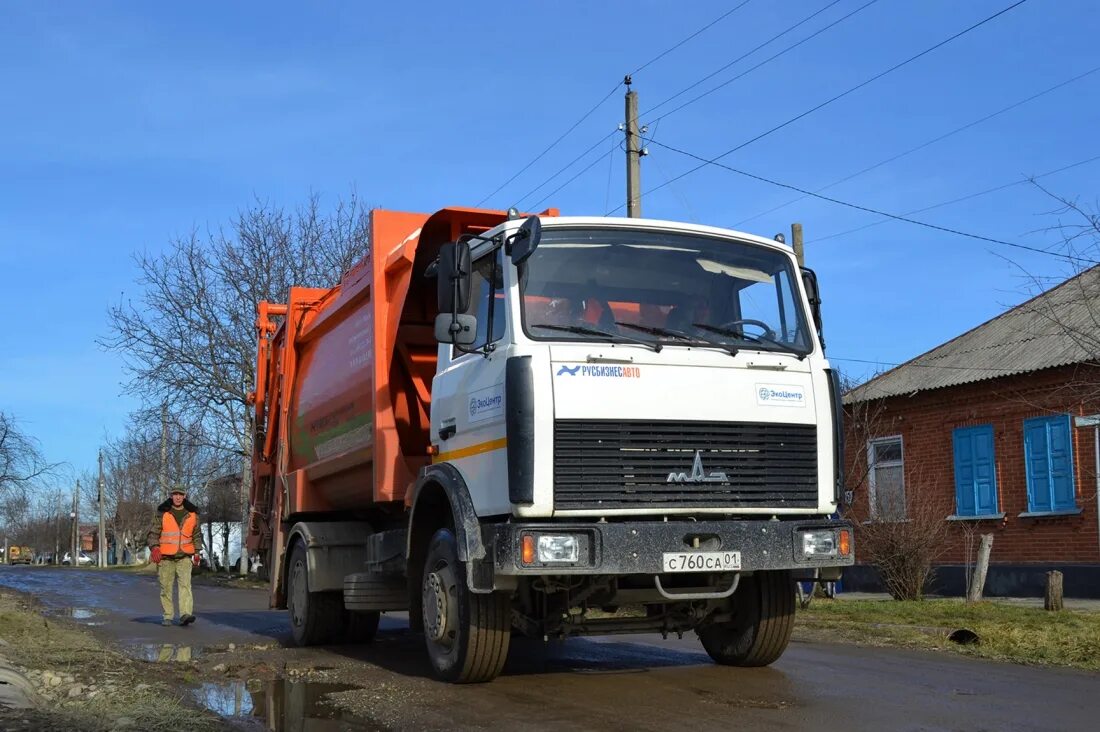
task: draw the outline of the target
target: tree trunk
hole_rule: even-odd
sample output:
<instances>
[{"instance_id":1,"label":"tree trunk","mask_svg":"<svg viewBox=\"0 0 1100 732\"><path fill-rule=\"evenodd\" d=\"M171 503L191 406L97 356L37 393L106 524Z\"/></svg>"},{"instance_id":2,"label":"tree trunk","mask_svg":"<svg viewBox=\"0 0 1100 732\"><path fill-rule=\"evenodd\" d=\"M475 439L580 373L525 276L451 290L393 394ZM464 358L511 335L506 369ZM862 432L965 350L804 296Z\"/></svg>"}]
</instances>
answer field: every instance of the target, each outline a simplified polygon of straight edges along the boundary
<instances>
[{"instance_id":1,"label":"tree trunk","mask_svg":"<svg viewBox=\"0 0 1100 732\"><path fill-rule=\"evenodd\" d=\"M253 455L255 427L255 416L252 410L248 408L246 422L247 428L242 465L241 492L240 537L240 576L247 576L249 568L245 538L246 527L249 520L250 494L252 479L252 459Z\"/></svg>"},{"instance_id":2,"label":"tree trunk","mask_svg":"<svg viewBox=\"0 0 1100 732\"><path fill-rule=\"evenodd\" d=\"M231 574L232 572L229 550L229 540L230 522L223 522L222 551L226 567L227 574Z\"/></svg>"},{"instance_id":3,"label":"tree trunk","mask_svg":"<svg viewBox=\"0 0 1100 732\"><path fill-rule=\"evenodd\" d=\"M967 603L981 601L983 594L988 568L993 540L993 534L985 534L981 536L976 568L972 577L967 598Z\"/></svg>"},{"instance_id":4,"label":"tree trunk","mask_svg":"<svg viewBox=\"0 0 1100 732\"><path fill-rule=\"evenodd\" d=\"M1063 576L1060 571L1055 570L1047 572L1047 580L1045 601L1044 606L1047 611L1061 611L1063 608Z\"/></svg>"},{"instance_id":5,"label":"tree trunk","mask_svg":"<svg viewBox=\"0 0 1100 732\"><path fill-rule=\"evenodd\" d=\"M208 521L206 525L208 538L207 546L209 547L208 552L208 556L211 566L211 571L216 571L217 569L215 557L216 555L213 537L212 522Z\"/></svg>"}]
</instances>

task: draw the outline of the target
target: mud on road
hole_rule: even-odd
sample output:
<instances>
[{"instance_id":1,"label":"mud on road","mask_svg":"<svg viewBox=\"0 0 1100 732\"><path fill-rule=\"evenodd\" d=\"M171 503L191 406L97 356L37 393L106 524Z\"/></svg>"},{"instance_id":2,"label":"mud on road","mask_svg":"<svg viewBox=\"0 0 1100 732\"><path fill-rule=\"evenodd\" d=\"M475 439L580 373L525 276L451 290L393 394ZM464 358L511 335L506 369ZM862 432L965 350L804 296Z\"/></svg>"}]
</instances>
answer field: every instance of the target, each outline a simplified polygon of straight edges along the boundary
<instances>
[{"instance_id":1,"label":"mud on road","mask_svg":"<svg viewBox=\"0 0 1100 732\"><path fill-rule=\"evenodd\" d=\"M197 623L187 628L161 628L155 579L128 573L3 567L0 585L36 594L50 612L68 616L151 666L168 663L188 681L191 700L222 715L227 727L245 729L536 729L663 730L675 727L795 730L832 728L914 730L1093 730L1100 708L1100 674L993 663L933 653L825 643L794 643L778 663L765 669L732 669L713 665L692 636L664 641L658 636L607 637L550 643L516 641L502 677L486 685L452 686L431 681L420 638L410 633L403 616L385 616L374 644L303 649L288 647L289 629L284 612L268 610L265 591L195 586Z\"/></svg>"}]
</instances>

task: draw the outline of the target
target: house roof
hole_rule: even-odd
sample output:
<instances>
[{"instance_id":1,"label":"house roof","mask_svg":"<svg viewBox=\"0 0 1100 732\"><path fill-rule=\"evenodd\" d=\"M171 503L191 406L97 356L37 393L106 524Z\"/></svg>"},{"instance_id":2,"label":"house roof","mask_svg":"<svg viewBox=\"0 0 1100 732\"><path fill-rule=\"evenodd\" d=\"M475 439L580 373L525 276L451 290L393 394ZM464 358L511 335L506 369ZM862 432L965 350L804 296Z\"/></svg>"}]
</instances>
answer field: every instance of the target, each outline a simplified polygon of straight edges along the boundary
<instances>
[{"instance_id":1,"label":"house roof","mask_svg":"<svg viewBox=\"0 0 1100 732\"><path fill-rule=\"evenodd\" d=\"M1100 359L1100 266L1095 266L937 347L872 379L847 393L844 398L845 404L948 387Z\"/></svg>"}]
</instances>

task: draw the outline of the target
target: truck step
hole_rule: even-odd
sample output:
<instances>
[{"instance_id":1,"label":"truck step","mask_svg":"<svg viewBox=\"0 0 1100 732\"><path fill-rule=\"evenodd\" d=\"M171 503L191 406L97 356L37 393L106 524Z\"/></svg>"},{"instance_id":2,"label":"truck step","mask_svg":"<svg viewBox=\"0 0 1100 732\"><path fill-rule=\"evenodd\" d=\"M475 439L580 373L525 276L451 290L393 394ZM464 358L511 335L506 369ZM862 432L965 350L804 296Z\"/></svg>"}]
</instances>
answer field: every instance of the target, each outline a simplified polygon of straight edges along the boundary
<instances>
[{"instance_id":1,"label":"truck step","mask_svg":"<svg viewBox=\"0 0 1100 732\"><path fill-rule=\"evenodd\" d=\"M352 611L386 611L407 610L409 602L407 584L403 578L372 573L359 573L345 576L343 593L345 608Z\"/></svg>"}]
</instances>

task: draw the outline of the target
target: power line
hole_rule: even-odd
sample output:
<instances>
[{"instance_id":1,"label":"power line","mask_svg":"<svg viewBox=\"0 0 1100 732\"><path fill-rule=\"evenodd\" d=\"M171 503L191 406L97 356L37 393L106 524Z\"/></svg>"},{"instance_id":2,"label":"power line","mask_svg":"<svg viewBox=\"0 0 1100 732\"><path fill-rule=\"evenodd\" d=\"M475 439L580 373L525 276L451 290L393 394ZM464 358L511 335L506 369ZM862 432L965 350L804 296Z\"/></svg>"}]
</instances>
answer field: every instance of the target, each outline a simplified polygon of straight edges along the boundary
<instances>
[{"instance_id":1,"label":"power line","mask_svg":"<svg viewBox=\"0 0 1100 732\"><path fill-rule=\"evenodd\" d=\"M653 144L703 162L701 166L712 165L749 178L798 192L802 194L835 204L935 230L986 242L1044 254L1064 259L1068 261L1079 261L1078 258L1042 249L1008 241L971 233L918 220L823 195L795 186L731 167L719 162L715 159L707 159L689 152L660 142L649 141Z\"/></svg>"},{"instance_id":2,"label":"power line","mask_svg":"<svg viewBox=\"0 0 1100 732\"><path fill-rule=\"evenodd\" d=\"M697 158L705 162L672 179L647 191L643 195L654 192L711 164L790 125L903 67L954 41L1027 2L1027 0L1018 0L1016 2L922 51L904 60L815 106L771 128L711 159ZM624 207L621 205L605 214L609 215ZM814 195L809 192L803 191L809 195Z\"/></svg>"},{"instance_id":3,"label":"power line","mask_svg":"<svg viewBox=\"0 0 1100 732\"><path fill-rule=\"evenodd\" d=\"M617 82L605 96L586 112L563 133L524 166L515 174L476 204L478 208L514 181L521 175L532 167L609 100L620 87ZM712 27L753 0L744 0L741 3L643 64L630 74L636 74Z\"/></svg>"},{"instance_id":4,"label":"power line","mask_svg":"<svg viewBox=\"0 0 1100 732\"><path fill-rule=\"evenodd\" d=\"M540 160L605 103L620 88L617 82L606 95L583 115L561 135L525 165L515 174L478 202L475 207L479 207L515 180Z\"/></svg>"},{"instance_id":5,"label":"power line","mask_svg":"<svg viewBox=\"0 0 1100 732\"><path fill-rule=\"evenodd\" d=\"M979 371L986 372L1015 372L1020 370L1018 369L996 368L992 367L987 368L982 367L954 366L916 363L911 361L902 363L894 363L882 361L828 356L828 360L833 361L840 361L870 364L895 368L902 366L908 366L920 368L931 368L947 370Z\"/></svg>"},{"instance_id":6,"label":"power line","mask_svg":"<svg viewBox=\"0 0 1100 732\"><path fill-rule=\"evenodd\" d=\"M586 156L595 149L618 133L618 129L609 133L581 153L568 163L518 199L515 205L516 208L523 209L522 202L537 192ZM576 179L579 176L574 176L569 182ZM554 191L562 190L560 187Z\"/></svg>"},{"instance_id":7,"label":"power line","mask_svg":"<svg viewBox=\"0 0 1100 732\"><path fill-rule=\"evenodd\" d=\"M654 123L658 122L664 117L674 113L708 95L753 72L837 25L879 1L871 0L863 5L761 62L749 69L657 118ZM697 81L656 105L648 109L644 114L649 114L763 48L837 4L840 0L834 1L792 25L751 50ZM520 199L526 198L575 164L589 152L615 133L612 132L590 147L567 165L543 181L533 190ZM520 207L518 202L515 207Z\"/></svg>"},{"instance_id":8,"label":"power line","mask_svg":"<svg viewBox=\"0 0 1100 732\"><path fill-rule=\"evenodd\" d=\"M558 192L570 184L575 180L591 169L597 164L603 161L605 156L611 156L614 151L614 147L612 150L596 158L590 163L572 177L542 198L530 208L536 209Z\"/></svg>"},{"instance_id":9,"label":"power line","mask_svg":"<svg viewBox=\"0 0 1100 732\"><path fill-rule=\"evenodd\" d=\"M817 189L815 192L821 192L841 184L912 154L959 133L999 116L1086 77L1100 70L1098 66L1021 100L922 143ZM803 200L805 196L789 200L789 201L735 223L734 228L739 227L750 221L774 212Z\"/></svg>"},{"instance_id":10,"label":"power line","mask_svg":"<svg viewBox=\"0 0 1100 732\"><path fill-rule=\"evenodd\" d=\"M1020 185L1030 181L1039 180L1087 164L1100 161L1100 154L1053 170L993 187L914 210L904 212L901 216L909 216L969 200ZM847 230L830 234L814 239L807 243L815 243L850 234L883 224L892 219L885 219Z\"/></svg>"},{"instance_id":11,"label":"power line","mask_svg":"<svg viewBox=\"0 0 1100 732\"><path fill-rule=\"evenodd\" d=\"M745 0L717 18L683 39L671 47L660 53L632 72L631 76L636 75L646 68L670 53L674 51L712 27L752 1L753 0Z\"/></svg>"},{"instance_id":12,"label":"power line","mask_svg":"<svg viewBox=\"0 0 1100 732\"><path fill-rule=\"evenodd\" d=\"M768 64L864 10L879 1L871 0L870 1L811 34L762 61L756 65L665 113L655 121L673 114ZM837 4L840 0L835 1L797 22L751 50L697 81L658 104L646 110L643 114L647 115L696 87L790 32Z\"/></svg>"}]
</instances>

